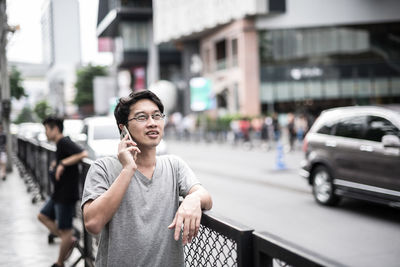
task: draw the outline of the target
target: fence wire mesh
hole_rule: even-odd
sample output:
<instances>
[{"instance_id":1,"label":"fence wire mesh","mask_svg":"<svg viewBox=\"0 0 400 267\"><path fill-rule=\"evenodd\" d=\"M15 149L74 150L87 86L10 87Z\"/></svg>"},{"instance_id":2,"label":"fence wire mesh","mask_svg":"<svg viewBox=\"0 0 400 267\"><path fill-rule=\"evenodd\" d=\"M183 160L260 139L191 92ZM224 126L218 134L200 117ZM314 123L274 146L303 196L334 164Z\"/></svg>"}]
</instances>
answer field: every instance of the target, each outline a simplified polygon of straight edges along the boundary
<instances>
[{"instance_id":1,"label":"fence wire mesh","mask_svg":"<svg viewBox=\"0 0 400 267\"><path fill-rule=\"evenodd\" d=\"M221 234L207 227L200 225L198 236L189 244L184 247L185 263L185 267L195 267L202 266L206 267L233 266L237 266L237 246L236 242Z\"/></svg>"}]
</instances>

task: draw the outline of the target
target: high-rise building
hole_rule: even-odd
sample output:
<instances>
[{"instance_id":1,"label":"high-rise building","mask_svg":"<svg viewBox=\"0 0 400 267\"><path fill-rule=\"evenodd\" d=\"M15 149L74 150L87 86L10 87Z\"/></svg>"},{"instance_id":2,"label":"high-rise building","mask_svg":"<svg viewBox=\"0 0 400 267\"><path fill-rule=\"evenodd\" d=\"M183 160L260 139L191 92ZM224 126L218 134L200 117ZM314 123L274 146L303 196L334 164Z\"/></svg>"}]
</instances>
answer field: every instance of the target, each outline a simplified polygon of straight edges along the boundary
<instances>
[{"instance_id":1,"label":"high-rise building","mask_svg":"<svg viewBox=\"0 0 400 267\"><path fill-rule=\"evenodd\" d=\"M181 58L180 53L172 43L167 43L156 45L153 40L153 17L152 0L99 0L97 34L99 38L109 38L113 40L114 67L116 75L119 77L119 85L120 95L123 95L132 90L138 90L146 88L159 80L168 80L177 83L181 80L180 74L181 62Z\"/></svg>"},{"instance_id":2,"label":"high-rise building","mask_svg":"<svg viewBox=\"0 0 400 267\"><path fill-rule=\"evenodd\" d=\"M67 1L61 0L46 0L43 5L42 10L42 16L41 20L42 28L43 52L44 62L49 67L46 76L48 81L49 93L48 102L54 109L58 115L63 115L70 116L77 113L77 109L73 102L76 91L74 85L76 78L76 69L80 66L81 62L80 30L79 9L79 5L78 0L71 0Z\"/></svg>"}]
</instances>

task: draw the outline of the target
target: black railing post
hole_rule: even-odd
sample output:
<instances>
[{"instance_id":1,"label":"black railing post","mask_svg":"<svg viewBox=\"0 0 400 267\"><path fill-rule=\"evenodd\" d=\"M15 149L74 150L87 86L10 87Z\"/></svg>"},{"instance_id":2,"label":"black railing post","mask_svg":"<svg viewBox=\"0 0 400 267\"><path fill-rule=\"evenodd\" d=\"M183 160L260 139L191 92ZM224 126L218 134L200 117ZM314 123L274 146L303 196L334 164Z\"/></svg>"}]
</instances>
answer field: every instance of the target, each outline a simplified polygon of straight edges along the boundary
<instances>
[{"instance_id":1,"label":"black railing post","mask_svg":"<svg viewBox=\"0 0 400 267\"><path fill-rule=\"evenodd\" d=\"M241 233L237 243L237 261L238 267L242 267L253 266L253 259L252 255L253 247L252 234L253 230L246 230L242 232Z\"/></svg>"}]
</instances>

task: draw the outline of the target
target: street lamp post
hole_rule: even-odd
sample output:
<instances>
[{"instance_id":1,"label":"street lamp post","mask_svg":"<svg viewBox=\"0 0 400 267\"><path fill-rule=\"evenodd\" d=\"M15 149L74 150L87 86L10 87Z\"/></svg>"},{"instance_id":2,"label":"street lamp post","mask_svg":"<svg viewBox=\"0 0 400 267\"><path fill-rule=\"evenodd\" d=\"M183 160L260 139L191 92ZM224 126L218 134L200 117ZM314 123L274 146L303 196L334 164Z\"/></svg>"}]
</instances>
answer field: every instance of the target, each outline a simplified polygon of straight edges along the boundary
<instances>
[{"instance_id":1,"label":"street lamp post","mask_svg":"<svg viewBox=\"0 0 400 267\"><path fill-rule=\"evenodd\" d=\"M3 128L7 136L7 158L9 159L7 162L7 170L8 172L12 171L11 156L11 145L10 120L11 103L10 98L10 92L8 72L7 65L6 48L7 44L7 36L9 32L15 32L19 27L10 27L7 22L6 5L6 0L0 0L0 83L1 115L1 119L3 124Z\"/></svg>"}]
</instances>

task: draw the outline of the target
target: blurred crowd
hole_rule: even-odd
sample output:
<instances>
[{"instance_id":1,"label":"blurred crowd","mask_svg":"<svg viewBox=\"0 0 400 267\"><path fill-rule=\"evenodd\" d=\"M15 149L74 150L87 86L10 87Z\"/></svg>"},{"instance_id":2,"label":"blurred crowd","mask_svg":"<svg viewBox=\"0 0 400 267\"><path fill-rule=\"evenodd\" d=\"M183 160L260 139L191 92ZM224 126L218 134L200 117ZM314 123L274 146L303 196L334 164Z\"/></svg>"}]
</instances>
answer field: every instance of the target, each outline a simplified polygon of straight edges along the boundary
<instances>
[{"instance_id":1,"label":"blurred crowd","mask_svg":"<svg viewBox=\"0 0 400 267\"><path fill-rule=\"evenodd\" d=\"M313 116L299 113L274 113L270 115L252 117L230 116L213 118L204 114L198 114L192 113L185 116L178 112L175 112L166 117L165 136L165 140L175 140L196 142L221 143L244 147L245 149L260 148L264 150L272 150L280 143L287 152L301 149L304 136L308 131L314 120ZM11 125L11 132L21 137L28 139L32 138L42 142L47 142L44 132L44 126L40 123L23 123L18 125ZM65 136L70 136L72 140L83 146L82 136L82 132L84 124L83 120L67 120L63 121L66 126L64 132ZM115 138L119 141L119 137L116 126Z\"/></svg>"},{"instance_id":2,"label":"blurred crowd","mask_svg":"<svg viewBox=\"0 0 400 267\"><path fill-rule=\"evenodd\" d=\"M302 114L296 114L292 113L280 114L274 113L270 116L262 116L250 118L248 117L237 117L222 119L213 119L199 115L191 114L183 117L181 113L177 112L168 116L166 124L165 135L167 139L172 139L190 141L223 142L229 143L233 145L242 145L250 149L254 147L261 147L266 150L273 149L280 141L287 151L293 151L301 148L303 139L313 121L313 117Z\"/></svg>"}]
</instances>

